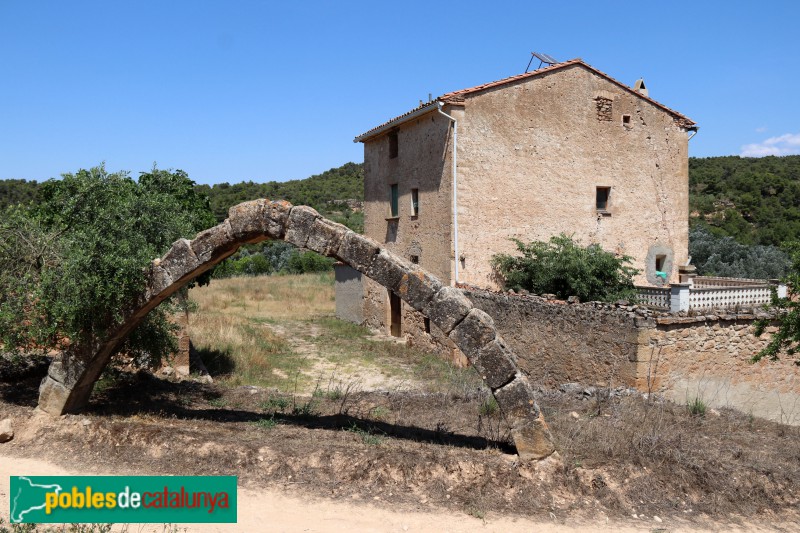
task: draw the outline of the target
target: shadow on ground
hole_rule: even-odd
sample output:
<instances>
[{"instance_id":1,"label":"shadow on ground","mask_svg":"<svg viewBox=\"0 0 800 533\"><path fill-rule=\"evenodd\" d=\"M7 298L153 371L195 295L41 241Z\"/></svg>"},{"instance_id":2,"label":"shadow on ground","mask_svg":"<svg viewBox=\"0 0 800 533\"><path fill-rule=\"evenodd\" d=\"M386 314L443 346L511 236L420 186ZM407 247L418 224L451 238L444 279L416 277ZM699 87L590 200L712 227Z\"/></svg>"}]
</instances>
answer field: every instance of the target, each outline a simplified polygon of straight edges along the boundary
<instances>
[{"instance_id":1,"label":"shadow on ground","mask_svg":"<svg viewBox=\"0 0 800 533\"><path fill-rule=\"evenodd\" d=\"M413 425L413 413L421 408L429 410L440 410L442 398L438 395L423 395L412 393L377 393L359 392L350 399L318 397L313 398L292 396L250 387L228 390L216 385L190 381L176 382L162 379L144 371L129 373L111 369L97 383L86 414L105 417L130 417L136 415L150 415L166 419L203 420L222 423L257 423L269 418L278 423L311 429L360 431L398 439L479 450L494 448L506 453L515 453L514 447L505 441L453 431L438 416L436 426L428 428ZM38 385L46 373L46 367L20 377L0 382L0 397L5 402L27 407L35 407L38 399ZM368 416L373 410L364 406L388 402L402 402L411 424L392 423ZM281 398L285 411L263 409L263 403L269 398ZM450 402L457 410L464 401L453 397Z\"/></svg>"}]
</instances>

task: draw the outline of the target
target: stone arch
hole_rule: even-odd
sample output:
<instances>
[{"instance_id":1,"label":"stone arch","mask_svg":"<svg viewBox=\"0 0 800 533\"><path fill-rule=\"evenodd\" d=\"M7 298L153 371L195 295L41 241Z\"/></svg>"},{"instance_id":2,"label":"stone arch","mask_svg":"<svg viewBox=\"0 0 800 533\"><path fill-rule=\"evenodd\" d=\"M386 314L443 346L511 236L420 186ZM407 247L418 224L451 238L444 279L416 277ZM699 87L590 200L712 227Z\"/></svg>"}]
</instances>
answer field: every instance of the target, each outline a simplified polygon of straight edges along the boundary
<instances>
[{"instance_id":1,"label":"stone arch","mask_svg":"<svg viewBox=\"0 0 800 533\"><path fill-rule=\"evenodd\" d=\"M325 218L309 207L293 205L287 202L261 199L242 203L230 209L228 218L222 223L200 233L192 240L178 239L164 256L153 261L148 269L146 288L135 303L124 312L122 322L98 345L65 352L52 363L40 388L39 408L54 415L76 412L85 407L95 383L124 339L149 312L187 283L234 253L241 245L271 239L279 239L340 260L399 295L403 300L426 316L454 341L481 375L510 423L515 446L522 459L543 459L554 452L552 436L534 399L533 390L527 378L517 367L516 358L496 331L491 317L475 307L458 288L448 286L416 265L380 247L378 243Z\"/></svg>"}]
</instances>

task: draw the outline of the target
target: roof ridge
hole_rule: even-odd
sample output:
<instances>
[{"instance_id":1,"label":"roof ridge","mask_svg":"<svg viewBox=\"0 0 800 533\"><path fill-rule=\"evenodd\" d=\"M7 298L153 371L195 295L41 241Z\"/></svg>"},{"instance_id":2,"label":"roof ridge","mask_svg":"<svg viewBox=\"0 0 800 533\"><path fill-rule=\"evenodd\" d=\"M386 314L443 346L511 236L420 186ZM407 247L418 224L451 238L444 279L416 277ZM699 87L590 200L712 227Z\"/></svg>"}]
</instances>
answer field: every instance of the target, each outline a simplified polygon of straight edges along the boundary
<instances>
[{"instance_id":1,"label":"roof ridge","mask_svg":"<svg viewBox=\"0 0 800 533\"><path fill-rule=\"evenodd\" d=\"M562 68L573 64L584 63L580 58L575 58L570 60L550 65L550 66L531 71L521 74L515 75L498 80L473 87L450 92L438 97L439 100L445 100L457 95L469 93L478 91L524 79Z\"/></svg>"},{"instance_id":2,"label":"roof ridge","mask_svg":"<svg viewBox=\"0 0 800 533\"><path fill-rule=\"evenodd\" d=\"M573 59L550 65L546 67L468 88L446 93L429 102L423 103L407 112L391 119L363 133L355 138L353 142L362 142L373 136L378 134L393 126L400 124L413 115L418 115L421 111L427 112L426 108L440 102L444 104L456 104L463 103L465 95L477 93L496 87L523 80L575 65L581 66L604 78L623 89L647 101L678 119L683 127L690 128L696 125L694 121L682 114L637 91L585 62L580 58Z\"/></svg>"}]
</instances>

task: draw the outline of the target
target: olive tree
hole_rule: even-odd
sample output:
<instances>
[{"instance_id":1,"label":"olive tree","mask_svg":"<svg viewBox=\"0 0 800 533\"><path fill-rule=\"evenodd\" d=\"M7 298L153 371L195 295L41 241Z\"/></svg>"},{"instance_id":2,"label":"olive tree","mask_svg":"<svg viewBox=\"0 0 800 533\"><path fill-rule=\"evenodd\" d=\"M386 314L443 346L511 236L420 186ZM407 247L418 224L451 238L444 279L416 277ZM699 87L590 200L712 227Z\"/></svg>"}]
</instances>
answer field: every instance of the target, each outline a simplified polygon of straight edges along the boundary
<instances>
[{"instance_id":1,"label":"olive tree","mask_svg":"<svg viewBox=\"0 0 800 533\"><path fill-rule=\"evenodd\" d=\"M791 259L791 265L788 273L784 280L787 284L788 294L786 298L780 298L773 291L772 306L780 310L777 319L779 327L777 332L773 334L768 345L752 358L754 363L766 357L773 361L779 359L780 353L784 352L790 356L795 356L800 350L800 242L791 242L783 245ZM761 320L756 325L756 335L760 337L769 323L765 320ZM795 364L800 365L800 359L795 358Z\"/></svg>"},{"instance_id":2,"label":"olive tree","mask_svg":"<svg viewBox=\"0 0 800 533\"><path fill-rule=\"evenodd\" d=\"M0 338L4 350L91 350L121 319L121 313L145 287L145 268L153 258L160 256L178 238L191 236L215 223L207 198L195 192L194 184L184 172L153 169L134 180L125 172L108 173L103 165L42 183L34 203L7 209L0 223ZM175 348L173 326L167 318L167 309L161 307L150 313L121 349L140 360L153 362Z\"/></svg>"}]
</instances>

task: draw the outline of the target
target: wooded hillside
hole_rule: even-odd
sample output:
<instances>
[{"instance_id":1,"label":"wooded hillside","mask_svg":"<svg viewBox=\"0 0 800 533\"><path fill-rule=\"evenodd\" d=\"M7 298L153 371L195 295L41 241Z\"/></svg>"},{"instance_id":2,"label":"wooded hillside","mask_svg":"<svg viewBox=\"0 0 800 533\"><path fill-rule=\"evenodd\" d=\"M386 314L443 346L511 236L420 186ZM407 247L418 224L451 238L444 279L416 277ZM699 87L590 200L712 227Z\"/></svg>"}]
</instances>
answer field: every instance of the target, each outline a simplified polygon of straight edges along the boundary
<instances>
[{"instance_id":1,"label":"wooded hillside","mask_svg":"<svg viewBox=\"0 0 800 533\"><path fill-rule=\"evenodd\" d=\"M749 158L729 157L689 158L690 191L690 221L693 226L707 226L714 234L731 236L743 244L779 245L785 241L800 240L800 156Z\"/></svg>"},{"instance_id":2,"label":"wooded hillside","mask_svg":"<svg viewBox=\"0 0 800 533\"><path fill-rule=\"evenodd\" d=\"M730 236L744 244L779 245L785 241L800 240L800 156L749 158L727 156L689 159L690 200L690 222L693 228L703 227L716 236ZM225 182L211 186L199 184L196 189L209 195L212 210L219 222L226 217L229 207L241 202L258 198L285 199L297 205L310 205L326 216L360 231L363 227L363 214L359 206L363 199L363 165L359 163L348 163L305 179L280 182L255 183L251 181L232 184ZM0 208L18 203L26 203L34 199L39 184L35 181L15 180L0 180Z\"/></svg>"}]
</instances>

